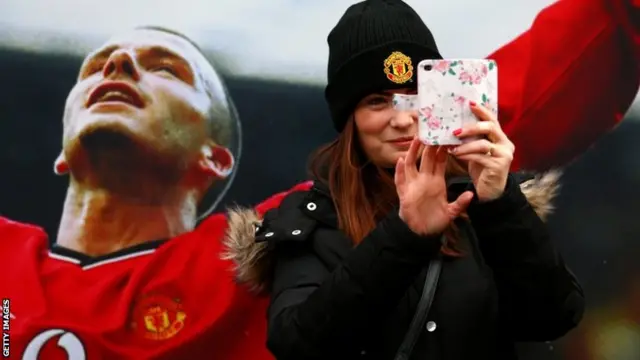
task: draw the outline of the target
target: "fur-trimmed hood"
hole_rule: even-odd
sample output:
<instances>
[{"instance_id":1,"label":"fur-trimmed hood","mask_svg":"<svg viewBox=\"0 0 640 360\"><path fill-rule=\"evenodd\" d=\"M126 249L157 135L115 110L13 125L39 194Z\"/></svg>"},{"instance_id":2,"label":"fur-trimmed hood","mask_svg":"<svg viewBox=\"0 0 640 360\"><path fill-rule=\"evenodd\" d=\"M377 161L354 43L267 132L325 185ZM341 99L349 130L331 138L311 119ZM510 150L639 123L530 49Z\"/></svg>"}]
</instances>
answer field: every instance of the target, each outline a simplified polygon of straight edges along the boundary
<instances>
[{"instance_id":1,"label":"fur-trimmed hood","mask_svg":"<svg viewBox=\"0 0 640 360\"><path fill-rule=\"evenodd\" d=\"M224 240L224 248L223 259L233 261L235 274L238 282L250 286L252 290L258 293L265 293L269 287L271 270L271 261L267 242L256 242L256 230L262 222L259 212L252 208L233 208L228 211L228 228ZM544 222L554 209L552 202L559 189L559 180L561 173L557 171L552 171L521 183L520 187L529 202Z\"/></svg>"}]
</instances>

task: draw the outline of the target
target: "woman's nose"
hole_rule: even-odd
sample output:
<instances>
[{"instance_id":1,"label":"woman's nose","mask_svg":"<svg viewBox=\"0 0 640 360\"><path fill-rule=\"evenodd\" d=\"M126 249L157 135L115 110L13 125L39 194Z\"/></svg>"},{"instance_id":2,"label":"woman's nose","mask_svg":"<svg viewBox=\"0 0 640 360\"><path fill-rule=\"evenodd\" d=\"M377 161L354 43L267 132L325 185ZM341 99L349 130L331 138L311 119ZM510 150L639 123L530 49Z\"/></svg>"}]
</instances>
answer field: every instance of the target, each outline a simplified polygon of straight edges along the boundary
<instances>
[{"instance_id":1,"label":"woman's nose","mask_svg":"<svg viewBox=\"0 0 640 360\"><path fill-rule=\"evenodd\" d=\"M399 128L403 128L411 126L418 121L418 115L417 110L409 110L407 111L397 111L397 112L392 121L392 125Z\"/></svg>"}]
</instances>

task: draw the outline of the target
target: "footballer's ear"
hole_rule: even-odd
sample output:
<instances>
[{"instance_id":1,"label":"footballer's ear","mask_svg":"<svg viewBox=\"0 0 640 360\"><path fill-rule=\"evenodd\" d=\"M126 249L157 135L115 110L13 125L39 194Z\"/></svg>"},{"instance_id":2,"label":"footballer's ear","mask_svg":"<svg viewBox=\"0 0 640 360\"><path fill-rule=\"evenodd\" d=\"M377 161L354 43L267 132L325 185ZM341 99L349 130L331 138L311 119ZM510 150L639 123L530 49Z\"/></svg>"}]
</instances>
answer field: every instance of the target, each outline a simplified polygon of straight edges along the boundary
<instances>
[{"instance_id":1,"label":"footballer's ear","mask_svg":"<svg viewBox=\"0 0 640 360\"><path fill-rule=\"evenodd\" d=\"M229 149L223 146L218 145L212 142L204 145L201 149L201 158L199 162L200 168L211 176L216 178L223 179L229 176L233 170L235 161L233 155Z\"/></svg>"},{"instance_id":2,"label":"footballer's ear","mask_svg":"<svg viewBox=\"0 0 640 360\"><path fill-rule=\"evenodd\" d=\"M57 175L63 175L68 173L69 171L69 167L63 152L61 152L57 158L54 163L54 173Z\"/></svg>"}]
</instances>

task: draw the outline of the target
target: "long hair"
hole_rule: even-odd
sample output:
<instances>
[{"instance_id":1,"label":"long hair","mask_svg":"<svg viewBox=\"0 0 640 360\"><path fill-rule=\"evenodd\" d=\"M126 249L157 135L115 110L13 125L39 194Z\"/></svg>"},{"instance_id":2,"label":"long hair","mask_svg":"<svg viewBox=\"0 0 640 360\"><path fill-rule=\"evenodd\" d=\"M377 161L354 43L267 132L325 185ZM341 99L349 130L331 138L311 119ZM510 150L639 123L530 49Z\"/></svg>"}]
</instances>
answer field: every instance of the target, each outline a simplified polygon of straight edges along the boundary
<instances>
[{"instance_id":1,"label":"long hair","mask_svg":"<svg viewBox=\"0 0 640 360\"><path fill-rule=\"evenodd\" d=\"M309 170L313 177L322 182L329 188L336 207L339 228L357 245L398 203L398 199L393 176L388 169L382 168L368 161L360 147L354 121L350 118L341 134L333 141L321 147L312 154L309 163ZM450 256L460 256L461 252L457 246L458 232L454 224L444 232L446 241L442 249L443 254ZM448 176L466 175L466 170L455 159L449 158L446 171Z\"/></svg>"}]
</instances>

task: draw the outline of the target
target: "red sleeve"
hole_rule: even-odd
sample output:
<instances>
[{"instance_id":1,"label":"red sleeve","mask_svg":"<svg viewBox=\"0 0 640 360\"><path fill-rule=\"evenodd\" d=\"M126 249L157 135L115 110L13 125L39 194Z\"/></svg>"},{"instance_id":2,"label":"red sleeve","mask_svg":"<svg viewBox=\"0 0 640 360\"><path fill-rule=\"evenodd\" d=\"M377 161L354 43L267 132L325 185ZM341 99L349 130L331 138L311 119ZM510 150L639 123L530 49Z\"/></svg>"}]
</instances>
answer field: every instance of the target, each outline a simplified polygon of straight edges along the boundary
<instances>
[{"instance_id":1,"label":"red sleeve","mask_svg":"<svg viewBox=\"0 0 640 360\"><path fill-rule=\"evenodd\" d=\"M267 199L255 207L256 211L262 216L266 212L270 210L279 206L284 197L293 192L300 191L304 191L308 190L312 187L313 183L312 181L308 181L297 184L289 190L282 192L276 194Z\"/></svg>"},{"instance_id":2,"label":"red sleeve","mask_svg":"<svg viewBox=\"0 0 640 360\"><path fill-rule=\"evenodd\" d=\"M262 202L255 206L255 209L258 213L261 216L268 211L279 206L284 197L293 192L298 191L304 191L308 190L312 187L313 183L311 180L297 184L290 189L273 195ZM223 229L227 227L226 213L216 213L209 216L201 223L199 227L203 232L215 234ZM0 216L0 226L2 219Z\"/></svg>"},{"instance_id":3,"label":"red sleeve","mask_svg":"<svg viewBox=\"0 0 640 360\"><path fill-rule=\"evenodd\" d=\"M640 80L640 0L560 0L542 11L537 17L529 30L488 57L496 60L499 66L499 115L505 131L516 145L517 149L513 167L534 170L565 164L583 152L601 136L610 130L621 120L637 95Z\"/></svg>"}]
</instances>

